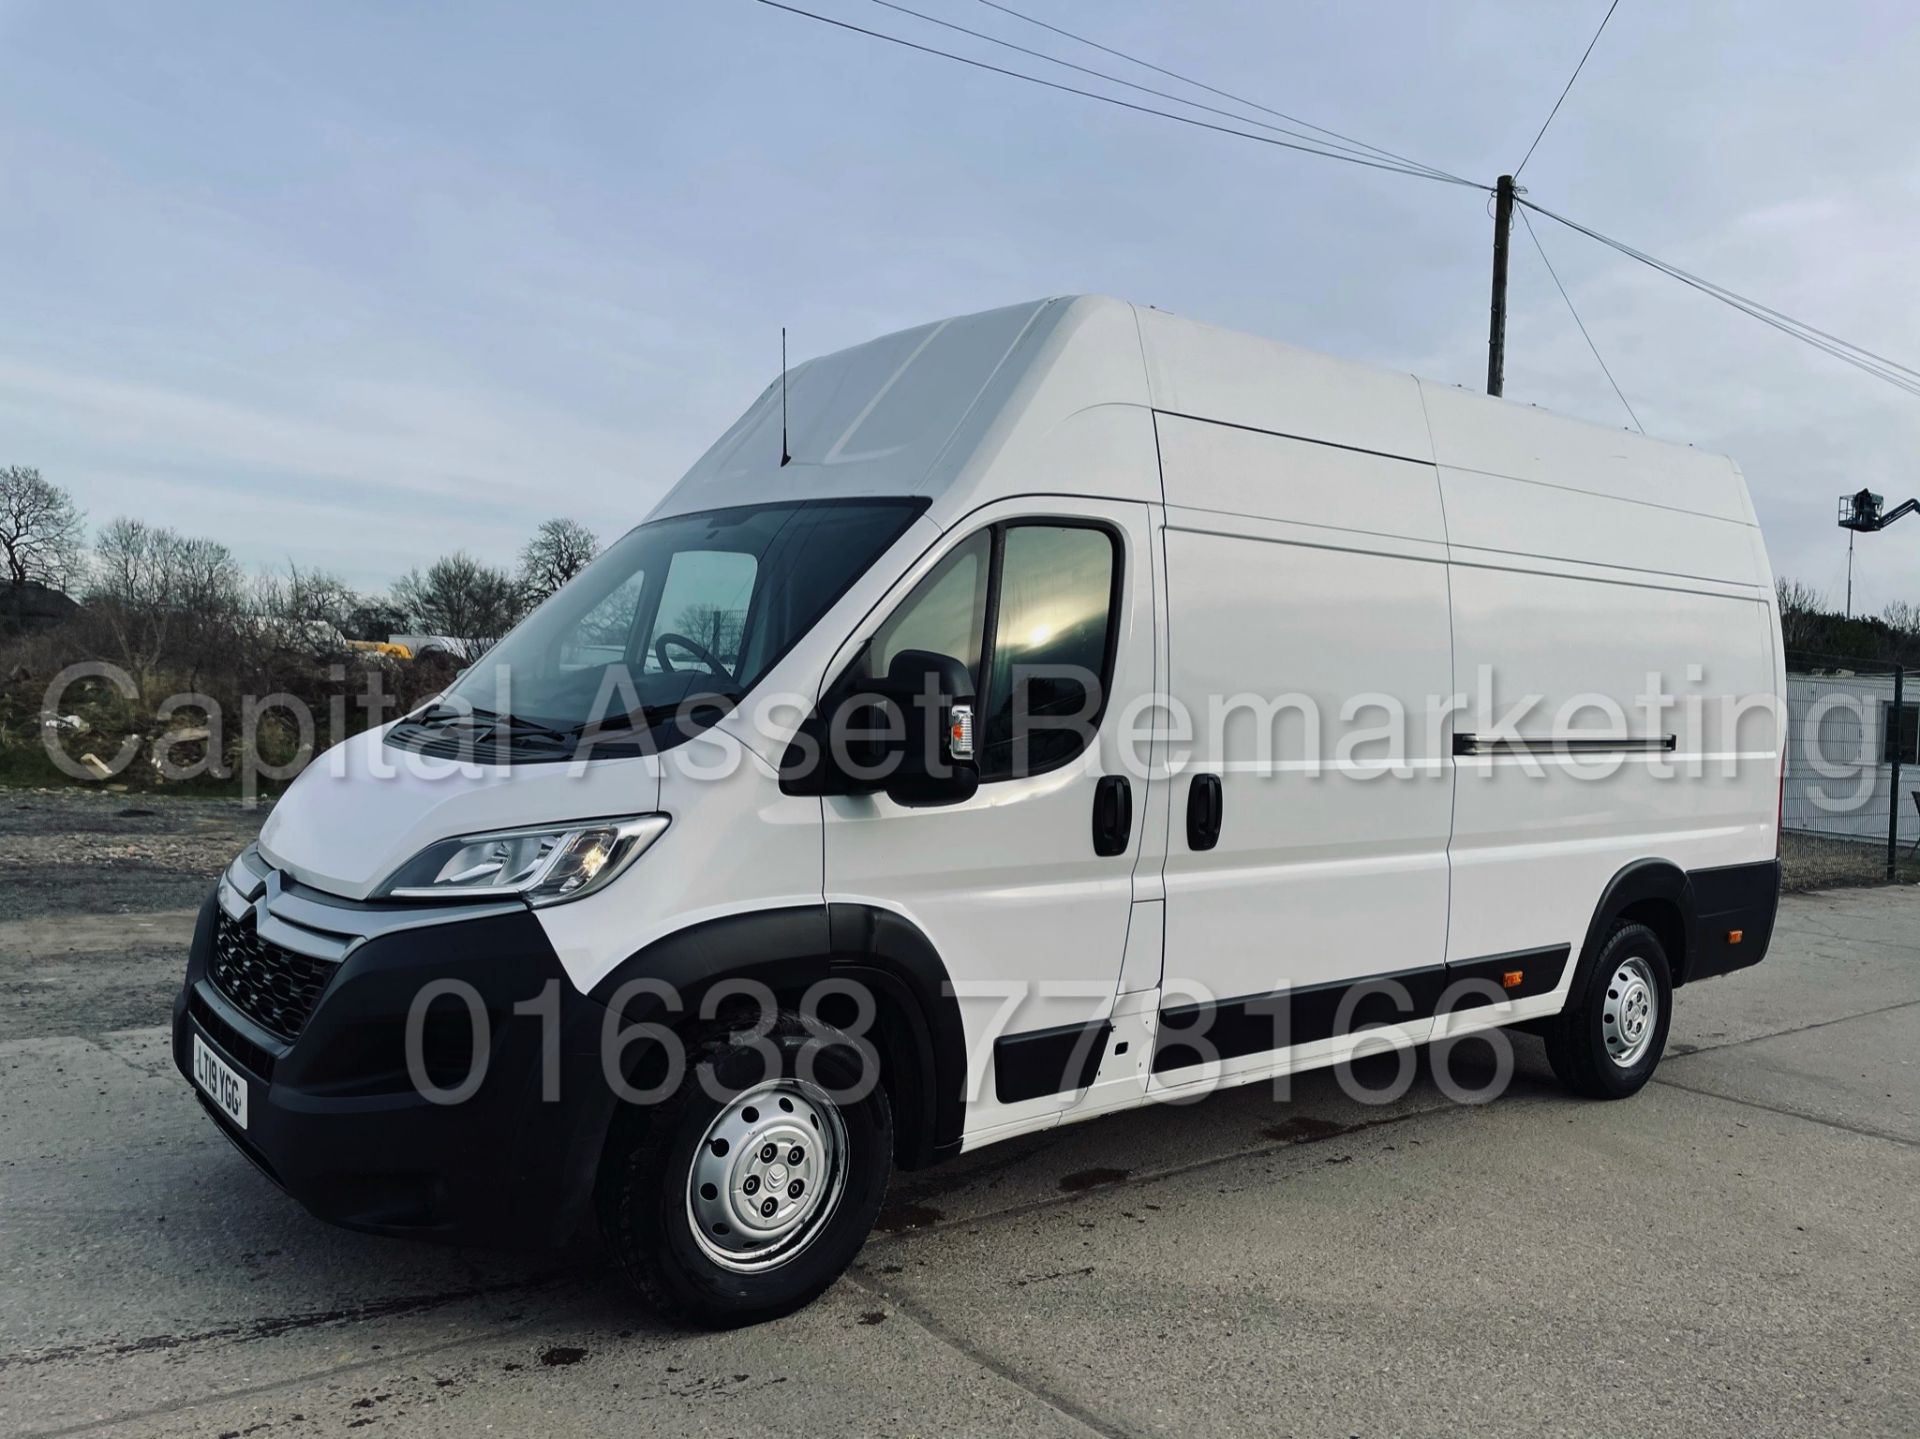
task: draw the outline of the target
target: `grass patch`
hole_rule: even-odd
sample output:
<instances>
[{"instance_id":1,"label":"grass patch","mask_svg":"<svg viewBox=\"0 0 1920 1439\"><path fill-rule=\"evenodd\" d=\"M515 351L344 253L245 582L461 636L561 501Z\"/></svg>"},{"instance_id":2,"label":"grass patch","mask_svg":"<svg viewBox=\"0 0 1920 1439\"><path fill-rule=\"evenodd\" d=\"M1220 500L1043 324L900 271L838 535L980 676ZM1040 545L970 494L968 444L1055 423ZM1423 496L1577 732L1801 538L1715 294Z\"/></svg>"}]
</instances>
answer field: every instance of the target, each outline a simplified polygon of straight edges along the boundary
<instances>
[{"instance_id":1,"label":"grass patch","mask_svg":"<svg viewBox=\"0 0 1920 1439\"><path fill-rule=\"evenodd\" d=\"M42 747L36 744L10 744L0 749L0 785L41 788L76 786L80 783L60 770Z\"/></svg>"}]
</instances>

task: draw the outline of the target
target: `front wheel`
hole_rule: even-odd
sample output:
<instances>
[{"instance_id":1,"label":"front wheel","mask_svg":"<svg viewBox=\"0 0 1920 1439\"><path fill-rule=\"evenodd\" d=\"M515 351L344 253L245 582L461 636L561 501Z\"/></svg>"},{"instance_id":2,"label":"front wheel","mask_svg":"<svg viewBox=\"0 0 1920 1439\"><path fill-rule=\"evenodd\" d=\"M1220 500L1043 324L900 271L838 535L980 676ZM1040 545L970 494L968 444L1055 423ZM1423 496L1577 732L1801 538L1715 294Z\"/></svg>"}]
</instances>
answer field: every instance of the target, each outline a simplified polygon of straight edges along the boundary
<instances>
[{"instance_id":1,"label":"front wheel","mask_svg":"<svg viewBox=\"0 0 1920 1439\"><path fill-rule=\"evenodd\" d=\"M1646 925L1625 922L1614 929L1602 945L1582 993L1569 996L1568 1008L1543 1027L1547 1056L1556 1076L1572 1092L1593 1098L1620 1099L1638 1092L1650 1079L1664 1051L1671 1016L1672 988L1668 960L1656 935Z\"/></svg>"},{"instance_id":2,"label":"front wheel","mask_svg":"<svg viewBox=\"0 0 1920 1439\"><path fill-rule=\"evenodd\" d=\"M599 1199L603 1234L621 1271L663 1316L715 1327L731 1327L779 1317L811 1302L841 1275L862 1247L883 1202L890 1173L893 1140L890 1108L869 1052L838 1031L784 1012L766 1037L716 1032L690 1047L682 1080L663 1101L622 1112L602 1163Z\"/></svg>"}]
</instances>

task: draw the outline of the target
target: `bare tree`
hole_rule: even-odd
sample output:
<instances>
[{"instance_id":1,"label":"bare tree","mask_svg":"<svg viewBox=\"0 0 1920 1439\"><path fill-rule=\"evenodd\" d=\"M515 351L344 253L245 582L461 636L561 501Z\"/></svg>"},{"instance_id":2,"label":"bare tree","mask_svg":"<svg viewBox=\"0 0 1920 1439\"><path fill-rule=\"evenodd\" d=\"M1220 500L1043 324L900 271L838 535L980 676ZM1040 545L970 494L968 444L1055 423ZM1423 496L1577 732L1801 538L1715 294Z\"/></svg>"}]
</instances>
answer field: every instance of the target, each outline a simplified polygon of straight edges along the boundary
<instances>
[{"instance_id":1,"label":"bare tree","mask_svg":"<svg viewBox=\"0 0 1920 1439\"><path fill-rule=\"evenodd\" d=\"M290 562L284 576L275 572L262 572L254 582L254 610L264 637L280 648L321 655L339 652L359 598L341 578L326 571L311 569L304 571Z\"/></svg>"},{"instance_id":2,"label":"bare tree","mask_svg":"<svg viewBox=\"0 0 1920 1439\"><path fill-rule=\"evenodd\" d=\"M562 517L550 519L542 523L523 551L520 560L520 582L531 605L541 602L578 574L598 553L599 543L593 532L581 522Z\"/></svg>"},{"instance_id":3,"label":"bare tree","mask_svg":"<svg viewBox=\"0 0 1920 1439\"><path fill-rule=\"evenodd\" d=\"M1776 592L1784 643L1787 649L1804 649L1814 644L1827 610L1824 597L1807 583L1780 577L1776 579Z\"/></svg>"},{"instance_id":4,"label":"bare tree","mask_svg":"<svg viewBox=\"0 0 1920 1439\"><path fill-rule=\"evenodd\" d=\"M393 601L421 631L455 640L463 658L475 658L516 623L524 609L519 586L508 573L480 562L462 551L435 561L424 573L416 569L393 585Z\"/></svg>"},{"instance_id":5,"label":"bare tree","mask_svg":"<svg viewBox=\"0 0 1920 1439\"><path fill-rule=\"evenodd\" d=\"M1885 624L1903 638L1910 641L1920 640L1920 605L1905 601L1895 601L1886 606L1881 617Z\"/></svg>"},{"instance_id":6,"label":"bare tree","mask_svg":"<svg viewBox=\"0 0 1920 1439\"><path fill-rule=\"evenodd\" d=\"M44 478L35 467L8 466L0 469L0 560L4 560L7 579L16 585L34 583L65 591L81 574L84 516L67 492Z\"/></svg>"},{"instance_id":7,"label":"bare tree","mask_svg":"<svg viewBox=\"0 0 1920 1439\"><path fill-rule=\"evenodd\" d=\"M694 604L683 608L675 622L678 633L699 643L710 655L724 663L737 660L737 653L742 636L744 615L741 611L712 604Z\"/></svg>"},{"instance_id":8,"label":"bare tree","mask_svg":"<svg viewBox=\"0 0 1920 1439\"><path fill-rule=\"evenodd\" d=\"M226 547L210 540L188 538L168 529L123 517L104 527L95 546L94 576L88 599L113 638L118 658L147 699L162 667L174 667L189 686L197 688L204 672L230 659L243 626L246 606L242 571Z\"/></svg>"}]
</instances>

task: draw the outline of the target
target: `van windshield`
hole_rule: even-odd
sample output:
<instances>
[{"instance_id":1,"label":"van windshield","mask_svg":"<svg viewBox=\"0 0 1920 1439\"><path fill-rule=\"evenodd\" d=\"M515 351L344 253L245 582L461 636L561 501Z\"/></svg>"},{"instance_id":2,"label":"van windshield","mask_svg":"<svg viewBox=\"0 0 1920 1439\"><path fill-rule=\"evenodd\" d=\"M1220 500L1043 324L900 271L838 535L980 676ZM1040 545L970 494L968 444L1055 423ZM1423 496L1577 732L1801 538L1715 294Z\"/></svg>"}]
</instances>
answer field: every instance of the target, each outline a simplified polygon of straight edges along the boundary
<instances>
[{"instance_id":1,"label":"van windshield","mask_svg":"<svg viewBox=\"0 0 1920 1439\"><path fill-rule=\"evenodd\" d=\"M486 733L521 758L566 758L585 739L597 754L670 745L710 723L745 695L904 530L923 506L922 500L813 500L732 508L653 521L628 533L543 604L470 669L431 707L395 732L394 742L437 749L436 736Z\"/></svg>"}]
</instances>

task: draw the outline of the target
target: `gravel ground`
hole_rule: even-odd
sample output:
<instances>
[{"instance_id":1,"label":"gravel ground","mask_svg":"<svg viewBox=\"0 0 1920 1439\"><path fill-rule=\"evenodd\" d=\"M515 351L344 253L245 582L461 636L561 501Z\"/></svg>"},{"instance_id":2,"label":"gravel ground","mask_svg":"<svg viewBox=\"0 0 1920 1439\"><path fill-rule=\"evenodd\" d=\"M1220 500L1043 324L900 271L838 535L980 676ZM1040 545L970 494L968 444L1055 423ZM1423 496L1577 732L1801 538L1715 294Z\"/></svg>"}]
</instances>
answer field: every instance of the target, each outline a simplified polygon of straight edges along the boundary
<instances>
[{"instance_id":1,"label":"gravel ground","mask_svg":"<svg viewBox=\"0 0 1920 1439\"><path fill-rule=\"evenodd\" d=\"M199 800L77 790L0 790L0 1041L47 1034L93 1035L164 1022L179 986L195 913L222 868L256 835L268 809L249 809L232 800Z\"/></svg>"},{"instance_id":2,"label":"gravel ground","mask_svg":"<svg viewBox=\"0 0 1920 1439\"><path fill-rule=\"evenodd\" d=\"M222 869L256 835L269 810L265 805L251 809L234 800L199 800L75 789L0 790L0 922L48 915L125 914L197 907Z\"/></svg>"}]
</instances>

